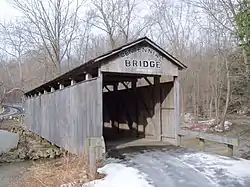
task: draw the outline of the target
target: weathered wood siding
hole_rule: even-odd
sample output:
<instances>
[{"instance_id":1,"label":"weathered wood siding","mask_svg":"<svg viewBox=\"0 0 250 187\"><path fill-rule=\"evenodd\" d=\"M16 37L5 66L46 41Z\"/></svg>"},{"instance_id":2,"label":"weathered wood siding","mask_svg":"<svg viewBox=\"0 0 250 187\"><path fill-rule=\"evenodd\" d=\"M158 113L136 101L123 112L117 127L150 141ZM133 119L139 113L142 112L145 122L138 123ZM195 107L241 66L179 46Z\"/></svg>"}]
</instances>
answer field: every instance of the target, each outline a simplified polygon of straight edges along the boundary
<instances>
[{"instance_id":1,"label":"weathered wood siding","mask_svg":"<svg viewBox=\"0 0 250 187\"><path fill-rule=\"evenodd\" d=\"M175 125L175 114L174 95L174 82L168 82L170 83L165 83L161 84L161 97L162 101L161 108L162 116L161 114L162 122L162 138L163 140L174 139L176 134Z\"/></svg>"},{"instance_id":2,"label":"weathered wood siding","mask_svg":"<svg viewBox=\"0 0 250 187\"><path fill-rule=\"evenodd\" d=\"M84 139L91 137L102 137L102 80L101 77L90 80L59 90L29 99L26 100L25 111L26 109L26 124L29 129L45 138L51 142L74 153L83 153L85 149L84 146Z\"/></svg>"},{"instance_id":3,"label":"weathered wood siding","mask_svg":"<svg viewBox=\"0 0 250 187\"><path fill-rule=\"evenodd\" d=\"M125 50L121 52L117 55L108 60L106 64L102 65L101 70L101 71L106 72L126 73L157 75L179 76L178 75L178 67L168 60L155 50L152 46L145 44L144 45L136 46L132 48Z\"/></svg>"}]
</instances>

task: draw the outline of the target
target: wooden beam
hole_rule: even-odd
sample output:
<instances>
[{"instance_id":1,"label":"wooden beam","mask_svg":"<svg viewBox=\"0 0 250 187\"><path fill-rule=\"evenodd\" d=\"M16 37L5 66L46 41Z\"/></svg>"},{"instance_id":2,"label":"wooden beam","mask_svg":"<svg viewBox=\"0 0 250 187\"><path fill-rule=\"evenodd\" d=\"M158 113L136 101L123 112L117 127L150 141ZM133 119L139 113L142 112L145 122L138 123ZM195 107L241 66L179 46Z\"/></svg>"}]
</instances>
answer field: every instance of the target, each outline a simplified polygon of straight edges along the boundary
<instances>
[{"instance_id":1,"label":"wooden beam","mask_svg":"<svg viewBox=\"0 0 250 187\"><path fill-rule=\"evenodd\" d=\"M76 83L75 80L71 80L71 85L74 85Z\"/></svg>"},{"instance_id":2,"label":"wooden beam","mask_svg":"<svg viewBox=\"0 0 250 187\"><path fill-rule=\"evenodd\" d=\"M232 157L233 155L233 148L234 146L229 144L227 145L228 151L228 155L226 156Z\"/></svg>"},{"instance_id":3,"label":"wooden beam","mask_svg":"<svg viewBox=\"0 0 250 187\"><path fill-rule=\"evenodd\" d=\"M109 93L111 91L107 86L106 84L104 87Z\"/></svg>"},{"instance_id":4,"label":"wooden beam","mask_svg":"<svg viewBox=\"0 0 250 187\"><path fill-rule=\"evenodd\" d=\"M123 86L127 89L129 89L129 87L123 82L121 82Z\"/></svg>"},{"instance_id":5,"label":"wooden beam","mask_svg":"<svg viewBox=\"0 0 250 187\"><path fill-rule=\"evenodd\" d=\"M180 136L179 138L178 134L180 131L180 85L178 77L174 77L174 102L175 122L174 127L175 125L175 134L176 144L179 145L180 145Z\"/></svg>"},{"instance_id":6,"label":"wooden beam","mask_svg":"<svg viewBox=\"0 0 250 187\"><path fill-rule=\"evenodd\" d=\"M117 129L119 134L119 121L117 120L118 116L117 118L118 113L117 104L116 102L115 105L116 107L115 108L114 115L113 115L115 119L112 119L112 123L114 127L115 126L115 122L117 122ZM118 84L114 84L113 87L113 91L116 92L118 91Z\"/></svg>"},{"instance_id":7,"label":"wooden beam","mask_svg":"<svg viewBox=\"0 0 250 187\"><path fill-rule=\"evenodd\" d=\"M59 84L59 89L63 89L64 87L64 85L63 84Z\"/></svg>"},{"instance_id":8,"label":"wooden beam","mask_svg":"<svg viewBox=\"0 0 250 187\"><path fill-rule=\"evenodd\" d=\"M152 84L148 78L149 77L144 77L144 78L149 85L153 85Z\"/></svg>"},{"instance_id":9,"label":"wooden beam","mask_svg":"<svg viewBox=\"0 0 250 187\"><path fill-rule=\"evenodd\" d=\"M92 75L88 73L86 73L85 78L85 80L88 80L92 78Z\"/></svg>"},{"instance_id":10,"label":"wooden beam","mask_svg":"<svg viewBox=\"0 0 250 187\"><path fill-rule=\"evenodd\" d=\"M136 118L135 116L136 130L136 135L138 138L140 134L139 133L139 108L138 104L139 106L138 100L138 96L136 86L137 88L137 79L136 81L132 81L132 82L131 84L134 96L134 103L135 107L134 105L135 110L135 114Z\"/></svg>"},{"instance_id":11,"label":"wooden beam","mask_svg":"<svg viewBox=\"0 0 250 187\"><path fill-rule=\"evenodd\" d=\"M55 90L55 88L53 87L51 87L51 92L54 92Z\"/></svg>"},{"instance_id":12,"label":"wooden beam","mask_svg":"<svg viewBox=\"0 0 250 187\"><path fill-rule=\"evenodd\" d=\"M154 110L154 120L155 128L154 126L156 134L155 135L157 140L161 141L162 139L161 133L162 135L161 128L162 125L161 120L161 109L160 92L160 77L154 77L154 99L155 103Z\"/></svg>"},{"instance_id":13,"label":"wooden beam","mask_svg":"<svg viewBox=\"0 0 250 187\"><path fill-rule=\"evenodd\" d=\"M138 77L127 76L123 76L122 75L118 76L104 76L104 80L105 84L107 82L119 83L117 82L131 82L137 80Z\"/></svg>"},{"instance_id":14,"label":"wooden beam","mask_svg":"<svg viewBox=\"0 0 250 187\"><path fill-rule=\"evenodd\" d=\"M205 150L205 139L201 138L198 138L199 142L200 151L204 152Z\"/></svg>"},{"instance_id":15,"label":"wooden beam","mask_svg":"<svg viewBox=\"0 0 250 187\"><path fill-rule=\"evenodd\" d=\"M99 75L97 76L99 76L97 80L98 82L98 87L97 91L98 91L97 97L99 98L98 101L99 101L98 104L99 109L98 109L100 113L99 112L100 118L100 122L102 122L98 125L101 125L98 127L102 130L100 131L103 132L104 122L104 111L103 106L104 108L103 103L104 103L103 94L103 75L99 67L98 73L99 71Z\"/></svg>"},{"instance_id":16,"label":"wooden beam","mask_svg":"<svg viewBox=\"0 0 250 187\"><path fill-rule=\"evenodd\" d=\"M180 132L178 134L182 136L193 137L199 138L207 140L212 141L229 145L238 146L239 146L239 140L237 138L233 138L224 136L221 136L209 133L201 132L197 131L185 130L180 130Z\"/></svg>"}]
</instances>

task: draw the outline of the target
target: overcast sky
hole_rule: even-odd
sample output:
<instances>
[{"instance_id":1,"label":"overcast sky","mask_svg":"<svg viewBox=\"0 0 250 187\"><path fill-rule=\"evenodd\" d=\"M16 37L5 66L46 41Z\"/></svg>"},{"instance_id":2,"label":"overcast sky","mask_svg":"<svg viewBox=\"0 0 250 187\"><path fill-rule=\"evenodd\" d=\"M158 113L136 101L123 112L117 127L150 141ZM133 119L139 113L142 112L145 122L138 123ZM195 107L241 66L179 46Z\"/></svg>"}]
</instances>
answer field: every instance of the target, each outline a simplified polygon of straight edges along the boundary
<instances>
[{"instance_id":1,"label":"overcast sky","mask_svg":"<svg viewBox=\"0 0 250 187\"><path fill-rule=\"evenodd\" d=\"M9 20L15 17L16 16L20 15L17 10L14 9L8 2L8 0L0 0L0 19L1 21L5 20Z\"/></svg>"}]
</instances>

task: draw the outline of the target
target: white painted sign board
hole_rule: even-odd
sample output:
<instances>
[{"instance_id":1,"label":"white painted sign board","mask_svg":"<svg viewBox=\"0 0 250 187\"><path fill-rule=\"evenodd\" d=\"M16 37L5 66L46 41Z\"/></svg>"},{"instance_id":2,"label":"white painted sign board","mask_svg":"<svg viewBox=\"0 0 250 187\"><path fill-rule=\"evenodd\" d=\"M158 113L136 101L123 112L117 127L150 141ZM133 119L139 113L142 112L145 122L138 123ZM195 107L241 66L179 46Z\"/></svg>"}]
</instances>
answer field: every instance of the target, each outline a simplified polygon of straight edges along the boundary
<instances>
[{"instance_id":1,"label":"white painted sign board","mask_svg":"<svg viewBox=\"0 0 250 187\"><path fill-rule=\"evenodd\" d=\"M155 50L149 46L133 46L135 47L131 48L121 51L117 56L106 63L106 64L102 65L101 70L104 72L131 73L138 74L165 75L178 76L178 67L172 63Z\"/></svg>"}]
</instances>

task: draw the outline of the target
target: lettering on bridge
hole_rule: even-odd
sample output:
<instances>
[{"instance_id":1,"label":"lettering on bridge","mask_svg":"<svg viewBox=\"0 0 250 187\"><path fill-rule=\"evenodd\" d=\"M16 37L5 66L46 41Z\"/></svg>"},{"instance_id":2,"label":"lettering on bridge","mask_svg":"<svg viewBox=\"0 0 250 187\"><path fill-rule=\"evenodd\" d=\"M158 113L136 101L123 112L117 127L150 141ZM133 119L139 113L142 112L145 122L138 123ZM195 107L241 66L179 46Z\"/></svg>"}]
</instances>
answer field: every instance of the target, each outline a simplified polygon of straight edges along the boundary
<instances>
[{"instance_id":1,"label":"lettering on bridge","mask_svg":"<svg viewBox=\"0 0 250 187\"><path fill-rule=\"evenodd\" d=\"M125 66L128 67L135 67L150 68L160 68L160 63L159 61L149 60L151 61L143 60L130 60L126 59L125 61L124 59Z\"/></svg>"},{"instance_id":2,"label":"lettering on bridge","mask_svg":"<svg viewBox=\"0 0 250 187\"><path fill-rule=\"evenodd\" d=\"M146 68L150 68L157 69L161 68L161 61L163 60L163 56L154 50L148 47L134 47L123 51L119 54L120 58L124 59L124 66L127 67L131 67ZM136 59L144 56L144 54L142 53L145 53L145 56L149 56L149 60L148 60L144 58L140 59ZM131 57L131 59L129 59L130 55L132 55ZM137 54L139 55L133 55L134 54L138 53Z\"/></svg>"}]
</instances>

